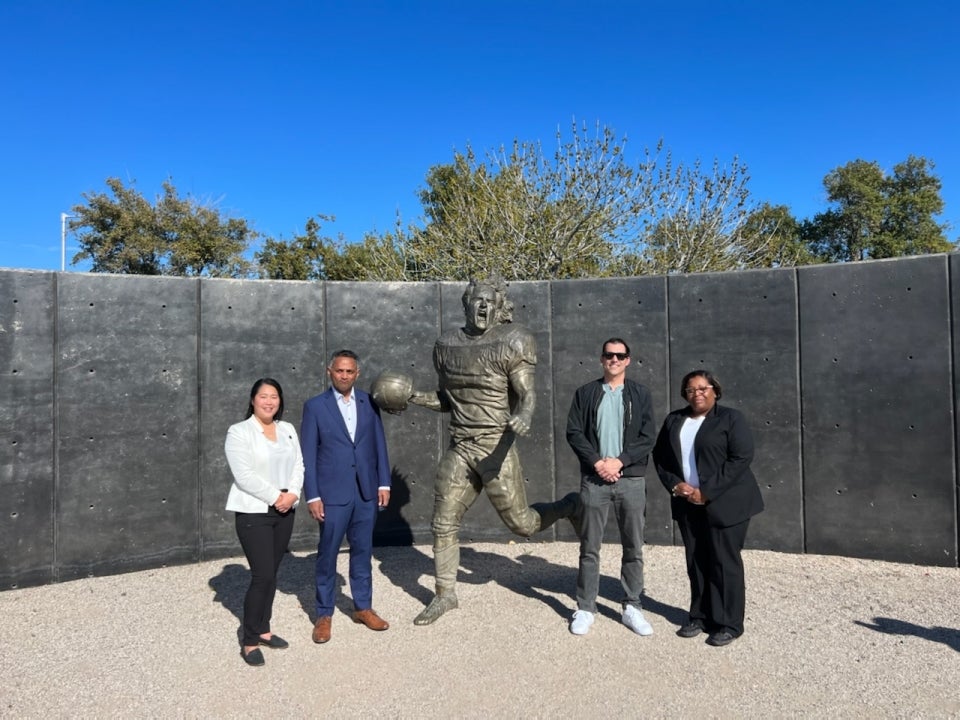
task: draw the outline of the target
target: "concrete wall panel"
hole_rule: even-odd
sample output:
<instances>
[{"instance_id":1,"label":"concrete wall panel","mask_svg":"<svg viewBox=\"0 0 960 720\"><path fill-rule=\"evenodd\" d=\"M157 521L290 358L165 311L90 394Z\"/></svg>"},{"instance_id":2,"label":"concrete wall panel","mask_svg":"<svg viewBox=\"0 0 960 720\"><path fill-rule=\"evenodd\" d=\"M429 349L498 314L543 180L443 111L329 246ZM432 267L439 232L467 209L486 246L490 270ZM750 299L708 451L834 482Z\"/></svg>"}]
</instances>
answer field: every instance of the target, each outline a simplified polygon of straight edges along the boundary
<instances>
[{"instance_id":1,"label":"concrete wall panel","mask_svg":"<svg viewBox=\"0 0 960 720\"><path fill-rule=\"evenodd\" d=\"M952 419L953 431L953 455L955 480L954 485L954 516L958 534L955 540L960 550L960 523L955 519L960 518L960 480L956 480L956 474L960 464L960 425L957 421L956 414L956 408L960 407L960 368L957 364L957 358L960 358L960 255L955 253L950 255L948 264L951 305L951 331L953 398L954 415Z\"/></svg>"},{"instance_id":2,"label":"concrete wall panel","mask_svg":"<svg viewBox=\"0 0 960 720\"><path fill-rule=\"evenodd\" d=\"M324 325L324 292L322 283L275 281L249 282L203 279L201 283L200 348L200 475L202 556L206 558L241 554L236 534L234 514L223 510L232 479L224 453L224 441L228 427L244 418L248 406L250 389L257 379L270 376L279 382L284 392L284 419L299 429L304 400L326 387ZM291 548L299 550L316 548L318 529L302 505L298 510Z\"/></svg>"},{"instance_id":3,"label":"concrete wall panel","mask_svg":"<svg viewBox=\"0 0 960 720\"><path fill-rule=\"evenodd\" d=\"M55 273L0 272L0 373L4 378L0 407L0 526L3 538L0 547L0 590L45 583L54 580L54 403Z\"/></svg>"},{"instance_id":4,"label":"concrete wall panel","mask_svg":"<svg viewBox=\"0 0 960 720\"><path fill-rule=\"evenodd\" d=\"M947 263L945 255L873 263L803 268L798 273L800 305L807 551L928 564L955 565L957 555L952 374Z\"/></svg>"},{"instance_id":5,"label":"concrete wall panel","mask_svg":"<svg viewBox=\"0 0 960 720\"><path fill-rule=\"evenodd\" d=\"M764 496L766 510L752 520L747 546L794 552L803 551L801 462L799 430L800 416L800 391L798 385L797 302L794 271L786 269L725 274L708 274L671 277L669 281L670 335L670 407L677 408L687 405L678 390L683 376L689 371L705 367L715 373L723 387L721 403L743 410L754 435L755 453L751 466Z\"/></svg>"},{"instance_id":6,"label":"concrete wall panel","mask_svg":"<svg viewBox=\"0 0 960 720\"><path fill-rule=\"evenodd\" d=\"M56 549L61 581L94 574L110 574L199 558L197 352L198 280L62 274L58 276L59 475L57 481Z\"/></svg>"},{"instance_id":7,"label":"concrete wall panel","mask_svg":"<svg viewBox=\"0 0 960 720\"><path fill-rule=\"evenodd\" d=\"M665 383L668 353L666 327L666 288L664 278L623 278L552 283L553 314L551 319L553 342L555 408L553 417L559 496L579 488L579 463L566 441L566 421L574 392L581 385L602 375L600 356L603 341L611 337L621 337L629 344L632 356L628 377L647 386L653 396L655 421L657 431L666 411ZM673 532L669 509L669 498L661 485L651 462L648 466L646 540L652 543L673 543ZM604 539L613 543L619 539L615 521L610 519ZM576 538L569 527L564 527L560 537L570 540Z\"/></svg>"}]
</instances>

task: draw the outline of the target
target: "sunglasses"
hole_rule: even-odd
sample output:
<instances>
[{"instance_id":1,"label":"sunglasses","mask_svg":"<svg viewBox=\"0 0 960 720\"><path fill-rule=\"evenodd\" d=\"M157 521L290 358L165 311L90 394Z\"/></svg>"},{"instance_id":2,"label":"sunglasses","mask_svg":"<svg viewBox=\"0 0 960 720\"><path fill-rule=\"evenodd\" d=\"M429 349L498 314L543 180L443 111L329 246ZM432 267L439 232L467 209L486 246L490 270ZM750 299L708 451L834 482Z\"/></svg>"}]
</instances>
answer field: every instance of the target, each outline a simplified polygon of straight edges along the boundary
<instances>
[{"instance_id":1,"label":"sunglasses","mask_svg":"<svg viewBox=\"0 0 960 720\"><path fill-rule=\"evenodd\" d=\"M609 352L602 352L602 358L606 360L611 360L615 358L622 361L627 359L630 357L629 353Z\"/></svg>"}]
</instances>

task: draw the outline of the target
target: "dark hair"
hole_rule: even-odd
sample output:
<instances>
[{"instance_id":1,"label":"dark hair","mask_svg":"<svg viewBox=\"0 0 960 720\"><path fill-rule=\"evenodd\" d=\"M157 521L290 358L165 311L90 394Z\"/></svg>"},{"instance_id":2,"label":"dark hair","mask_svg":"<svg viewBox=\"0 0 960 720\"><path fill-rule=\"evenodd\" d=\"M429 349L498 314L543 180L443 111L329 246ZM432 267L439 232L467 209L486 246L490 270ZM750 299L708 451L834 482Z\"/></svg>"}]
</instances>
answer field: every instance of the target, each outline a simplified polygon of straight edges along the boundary
<instances>
[{"instance_id":1,"label":"dark hair","mask_svg":"<svg viewBox=\"0 0 960 720\"><path fill-rule=\"evenodd\" d=\"M331 367L338 358L344 357L349 358L355 361L358 367L360 366L359 356L353 351L346 349L341 349L334 352L331 357L328 367Z\"/></svg>"},{"instance_id":2,"label":"dark hair","mask_svg":"<svg viewBox=\"0 0 960 720\"><path fill-rule=\"evenodd\" d=\"M690 380L696 377L703 377L709 385L713 388L715 395L718 400L722 397L722 389L718 380L711 371L704 369L698 369L690 372L686 374L681 382L680 389L681 396L687 400L685 391L688 385Z\"/></svg>"},{"instance_id":3,"label":"dark hair","mask_svg":"<svg viewBox=\"0 0 960 720\"><path fill-rule=\"evenodd\" d=\"M254 414L253 401L262 386L267 385L276 389L279 397L279 407L273 418L274 422L282 419L284 409L283 392L279 382L268 377L258 379L253 385L250 394L250 399L245 419L249 418Z\"/></svg>"},{"instance_id":4,"label":"dark hair","mask_svg":"<svg viewBox=\"0 0 960 720\"><path fill-rule=\"evenodd\" d=\"M622 344L624 347L628 356L629 356L631 351L628 344L622 339L617 337L613 337L608 339L603 343L601 347L601 351L604 352L607 344Z\"/></svg>"}]
</instances>

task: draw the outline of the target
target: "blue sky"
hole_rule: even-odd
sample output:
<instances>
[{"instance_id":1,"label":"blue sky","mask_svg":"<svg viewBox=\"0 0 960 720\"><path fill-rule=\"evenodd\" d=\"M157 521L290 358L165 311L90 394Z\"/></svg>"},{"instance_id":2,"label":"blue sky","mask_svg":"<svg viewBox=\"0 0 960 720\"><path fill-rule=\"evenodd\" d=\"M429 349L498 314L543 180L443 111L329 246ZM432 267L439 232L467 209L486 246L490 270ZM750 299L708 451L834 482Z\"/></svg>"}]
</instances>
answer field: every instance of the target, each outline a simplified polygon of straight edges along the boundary
<instances>
[{"instance_id":1,"label":"blue sky","mask_svg":"<svg viewBox=\"0 0 960 720\"><path fill-rule=\"evenodd\" d=\"M911 154L931 159L942 184L950 239L960 238L960 4L942 1L794 2L493 0L385 1L86 1L0 0L0 267L60 269L60 215L116 175L152 200L170 178L180 194L218 203L221 212L245 219L267 236L291 238L317 213L337 216L324 233L358 241L366 231L390 231L398 211L406 223L419 220L418 193L431 166L449 162L469 144L481 152L518 139L552 145L558 127L566 132L572 120L608 125L627 138L635 158L662 139L678 161L728 162L736 155L749 168L752 199L787 205L799 219L827 209L821 180L831 170L857 158L877 162L887 171ZM83 270L69 264L77 244L67 236L67 270Z\"/></svg>"}]
</instances>

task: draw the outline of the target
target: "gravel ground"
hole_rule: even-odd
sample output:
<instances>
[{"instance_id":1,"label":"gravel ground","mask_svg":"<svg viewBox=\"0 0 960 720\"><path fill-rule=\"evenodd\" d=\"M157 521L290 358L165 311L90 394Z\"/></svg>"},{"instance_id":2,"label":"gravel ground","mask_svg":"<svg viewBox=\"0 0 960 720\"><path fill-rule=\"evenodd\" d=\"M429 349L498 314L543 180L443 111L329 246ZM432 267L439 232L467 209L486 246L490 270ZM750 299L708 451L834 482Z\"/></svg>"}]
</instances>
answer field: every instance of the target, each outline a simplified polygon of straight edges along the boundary
<instances>
[{"instance_id":1,"label":"gravel ground","mask_svg":"<svg viewBox=\"0 0 960 720\"><path fill-rule=\"evenodd\" d=\"M414 627L412 620L432 594L432 561L429 547L378 548L375 552L374 606L393 626L379 634L349 621L350 598L341 597L329 644L312 644L313 554L292 554L282 564L273 630L292 644L286 651L265 650L266 666L248 668L239 656L238 623L248 575L243 557L0 593L0 610L8 625L0 640L0 716L15 718L100 717L314 717L328 712L339 718L551 718L587 714L606 718L883 717L960 717L960 570L844 558L745 551L748 588L746 633L729 647L717 648L673 634L685 616L687 589L681 548L647 546L645 613L656 631L652 637L637 637L619 623L619 547L603 547L600 615L588 635L577 638L567 631L578 562L575 543L476 543L462 548L460 607L429 627ZM347 556L341 554L339 572L346 578Z\"/></svg>"}]
</instances>

